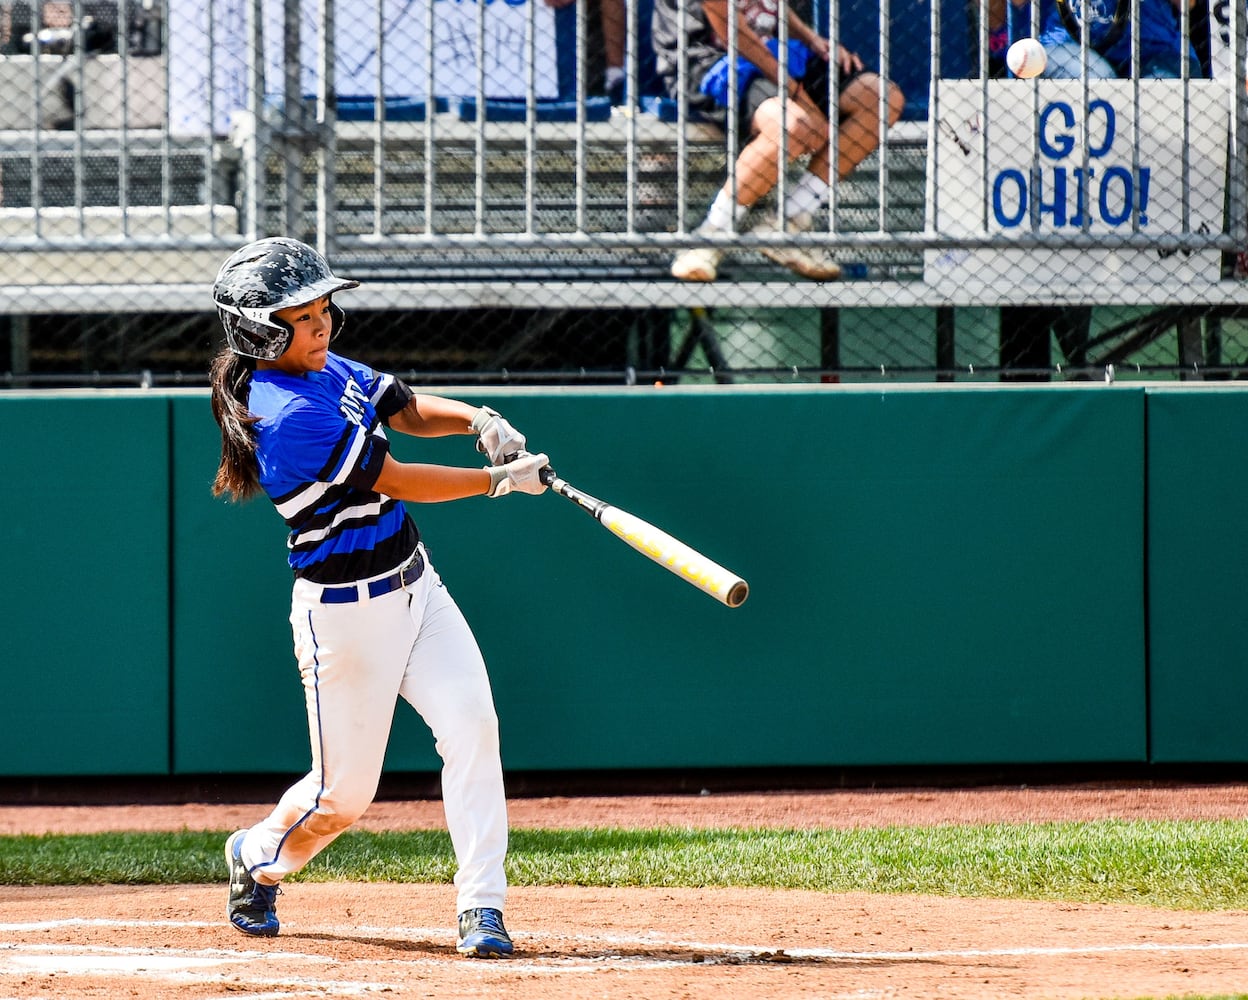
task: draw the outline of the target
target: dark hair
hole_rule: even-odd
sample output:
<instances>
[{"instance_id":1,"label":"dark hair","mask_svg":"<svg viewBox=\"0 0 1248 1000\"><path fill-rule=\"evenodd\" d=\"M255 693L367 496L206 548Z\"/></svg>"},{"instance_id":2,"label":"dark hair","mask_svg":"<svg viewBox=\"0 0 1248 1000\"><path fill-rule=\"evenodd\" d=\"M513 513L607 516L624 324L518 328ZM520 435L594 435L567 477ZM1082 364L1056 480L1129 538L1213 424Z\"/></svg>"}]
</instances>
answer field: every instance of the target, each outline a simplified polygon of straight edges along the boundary
<instances>
[{"instance_id":1,"label":"dark hair","mask_svg":"<svg viewBox=\"0 0 1248 1000\"><path fill-rule=\"evenodd\" d=\"M256 442L252 427L258 419L248 409L247 400L254 361L236 354L226 345L213 358L210 365L211 399L212 413L221 431L221 458L212 488L214 497L228 492L235 501L248 499L261 492L256 454Z\"/></svg>"}]
</instances>

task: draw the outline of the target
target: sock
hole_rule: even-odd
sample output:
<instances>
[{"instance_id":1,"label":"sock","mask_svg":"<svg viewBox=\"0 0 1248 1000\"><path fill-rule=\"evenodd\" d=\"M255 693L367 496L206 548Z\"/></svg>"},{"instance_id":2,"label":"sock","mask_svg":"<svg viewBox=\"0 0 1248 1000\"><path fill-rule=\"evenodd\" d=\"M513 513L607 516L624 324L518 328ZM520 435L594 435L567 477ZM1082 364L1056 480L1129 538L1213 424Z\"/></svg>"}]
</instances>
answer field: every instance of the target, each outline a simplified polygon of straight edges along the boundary
<instances>
[{"instance_id":1,"label":"sock","mask_svg":"<svg viewBox=\"0 0 1248 1000\"><path fill-rule=\"evenodd\" d=\"M619 83L623 83L625 79L625 71L622 67L614 66L607 66L605 72L605 84L608 89Z\"/></svg>"},{"instance_id":2,"label":"sock","mask_svg":"<svg viewBox=\"0 0 1248 1000\"><path fill-rule=\"evenodd\" d=\"M748 206L738 204L734 205L730 193L725 189L721 189L708 211L705 222L708 227L718 230L730 230L736 222L739 229L739 224L749 210Z\"/></svg>"},{"instance_id":3,"label":"sock","mask_svg":"<svg viewBox=\"0 0 1248 1000\"><path fill-rule=\"evenodd\" d=\"M805 172L787 193L784 209L785 219L792 222L800 229L809 229L813 223L813 216L829 202L829 184L813 172Z\"/></svg>"}]
</instances>

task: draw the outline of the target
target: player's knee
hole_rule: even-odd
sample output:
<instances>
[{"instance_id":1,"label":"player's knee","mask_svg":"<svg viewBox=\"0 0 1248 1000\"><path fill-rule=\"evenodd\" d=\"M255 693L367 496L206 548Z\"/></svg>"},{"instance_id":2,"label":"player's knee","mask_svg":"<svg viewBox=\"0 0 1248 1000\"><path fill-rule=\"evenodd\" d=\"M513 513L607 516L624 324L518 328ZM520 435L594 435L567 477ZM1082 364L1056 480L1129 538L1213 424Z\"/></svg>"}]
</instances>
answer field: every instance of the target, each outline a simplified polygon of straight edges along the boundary
<instances>
[{"instance_id":1,"label":"player's knee","mask_svg":"<svg viewBox=\"0 0 1248 1000\"><path fill-rule=\"evenodd\" d=\"M499 731L497 715L492 708L484 708L460 718L450 732L442 734L437 740L436 749L446 763L452 763L456 758L498 753L499 747Z\"/></svg>"},{"instance_id":2,"label":"player's knee","mask_svg":"<svg viewBox=\"0 0 1248 1000\"><path fill-rule=\"evenodd\" d=\"M895 124L900 118L905 108L905 97L903 92L897 84L890 81L887 85L887 97L889 124Z\"/></svg>"},{"instance_id":3,"label":"player's knee","mask_svg":"<svg viewBox=\"0 0 1248 1000\"><path fill-rule=\"evenodd\" d=\"M373 796L372 792L366 795L357 792L341 795L330 793L324 793L315 811L306 818L303 825L310 832L318 836L330 836L338 834L350 827L360 818L371 803Z\"/></svg>"},{"instance_id":4,"label":"player's knee","mask_svg":"<svg viewBox=\"0 0 1248 1000\"><path fill-rule=\"evenodd\" d=\"M776 144L783 127L779 98L770 98L762 103L756 111L753 120L754 127L762 138Z\"/></svg>"},{"instance_id":5,"label":"player's knee","mask_svg":"<svg viewBox=\"0 0 1248 1000\"><path fill-rule=\"evenodd\" d=\"M863 72L851 80L842 91L838 104L839 111L848 116L875 115L878 108L881 88L885 82L874 72ZM886 85L892 87L891 83Z\"/></svg>"}]
</instances>

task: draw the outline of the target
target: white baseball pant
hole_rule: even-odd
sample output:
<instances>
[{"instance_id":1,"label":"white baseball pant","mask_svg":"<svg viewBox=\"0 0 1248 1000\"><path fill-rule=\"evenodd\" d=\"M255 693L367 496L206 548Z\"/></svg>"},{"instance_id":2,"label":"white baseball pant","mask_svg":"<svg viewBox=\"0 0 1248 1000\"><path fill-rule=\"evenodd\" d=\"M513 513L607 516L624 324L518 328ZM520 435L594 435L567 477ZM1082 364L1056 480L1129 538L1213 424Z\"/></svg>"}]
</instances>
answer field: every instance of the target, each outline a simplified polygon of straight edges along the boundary
<instances>
[{"instance_id":1,"label":"white baseball pant","mask_svg":"<svg viewBox=\"0 0 1248 1000\"><path fill-rule=\"evenodd\" d=\"M506 891L504 868L508 829L496 714L486 668L476 640L458 606L448 593L427 557L421 579L383 596L345 604L320 604L321 586L298 579L293 588L291 622L308 713L312 758L311 771L287 791L268 818L248 831L240 851L255 880L272 884L299 870L361 816L375 797L398 696L410 703L428 724L443 762L442 789L445 816L456 859L457 912L476 907L503 908Z\"/></svg>"}]
</instances>

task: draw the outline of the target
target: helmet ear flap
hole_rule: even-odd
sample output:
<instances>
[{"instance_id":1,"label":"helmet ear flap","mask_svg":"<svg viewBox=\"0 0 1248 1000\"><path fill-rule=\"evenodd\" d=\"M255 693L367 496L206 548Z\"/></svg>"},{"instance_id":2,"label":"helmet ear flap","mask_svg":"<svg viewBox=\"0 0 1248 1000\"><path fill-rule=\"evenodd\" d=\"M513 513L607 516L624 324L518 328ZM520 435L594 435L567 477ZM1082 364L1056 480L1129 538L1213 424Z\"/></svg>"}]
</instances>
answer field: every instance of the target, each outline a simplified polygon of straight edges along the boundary
<instances>
[{"instance_id":1,"label":"helmet ear flap","mask_svg":"<svg viewBox=\"0 0 1248 1000\"><path fill-rule=\"evenodd\" d=\"M294 329L274 316L270 316L271 324L264 324L219 304L218 312L230 349L241 356L268 361L276 360L287 350L293 337Z\"/></svg>"},{"instance_id":2,"label":"helmet ear flap","mask_svg":"<svg viewBox=\"0 0 1248 1000\"><path fill-rule=\"evenodd\" d=\"M346 316L345 312L341 307L334 303L331 296L330 304L331 322L331 340L339 335L346 323Z\"/></svg>"}]
</instances>

